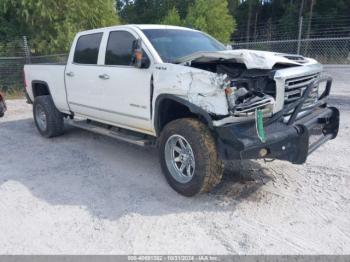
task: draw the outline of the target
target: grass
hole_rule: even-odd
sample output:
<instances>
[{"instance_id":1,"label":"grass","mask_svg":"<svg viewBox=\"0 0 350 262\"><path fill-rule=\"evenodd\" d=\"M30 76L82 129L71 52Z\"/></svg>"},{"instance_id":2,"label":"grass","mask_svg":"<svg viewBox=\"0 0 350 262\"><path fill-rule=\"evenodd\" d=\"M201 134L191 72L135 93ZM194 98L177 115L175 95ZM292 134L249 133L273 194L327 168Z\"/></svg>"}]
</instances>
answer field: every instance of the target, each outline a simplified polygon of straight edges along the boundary
<instances>
[{"instance_id":1,"label":"grass","mask_svg":"<svg viewBox=\"0 0 350 262\"><path fill-rule=\"evenodd\" d=\"M24 94L23 90L11 90L7 92L3 92L3 94L5 98L5 100L20 99L21 99L25 98L25 94Z\"/></svg>"}]
</instances>

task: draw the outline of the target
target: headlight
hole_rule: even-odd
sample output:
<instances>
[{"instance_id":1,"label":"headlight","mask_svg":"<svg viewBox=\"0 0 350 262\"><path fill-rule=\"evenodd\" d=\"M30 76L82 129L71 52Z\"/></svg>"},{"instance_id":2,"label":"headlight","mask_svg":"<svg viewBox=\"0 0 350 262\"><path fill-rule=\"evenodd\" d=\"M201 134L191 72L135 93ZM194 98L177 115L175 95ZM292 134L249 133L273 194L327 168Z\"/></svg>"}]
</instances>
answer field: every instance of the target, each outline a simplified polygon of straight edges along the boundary
<instances>
[{"instance_id":1,"label":"headlight","mask_svg":"<svg viewBox=\"0 0 350 262\"><path fill-rule=\"evenodd\" d=\"M321 97L321 96L324 92L326 89L327 82L324 81L319 84L317 89L319 90L317 90L318 94L318 98Z\"/></svg>"}]
</instances>

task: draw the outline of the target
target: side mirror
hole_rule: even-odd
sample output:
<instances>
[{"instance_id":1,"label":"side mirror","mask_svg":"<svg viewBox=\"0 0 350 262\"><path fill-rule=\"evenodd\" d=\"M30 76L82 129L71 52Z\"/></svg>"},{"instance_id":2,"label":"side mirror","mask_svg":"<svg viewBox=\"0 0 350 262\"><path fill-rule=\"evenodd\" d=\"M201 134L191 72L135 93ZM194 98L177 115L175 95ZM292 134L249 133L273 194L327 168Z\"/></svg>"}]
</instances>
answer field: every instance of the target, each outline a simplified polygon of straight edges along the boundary
<instances>
[{"instance_id":1,"label":"side mirror","mask_svg":"<svg viewBox=\"0 0 350 262\"><path fill-rule=\"evenodd\" d=\"M227 50L232 50L233 49L231 44L227 44L226 47Z\"/></svg>"},{"instance_id":2,"label":"side mirror","mask_svg":"<svg viewBox=\"0 0 350 262\"><path fill-rule=\"evenodd\" d=\"M142 41L140 38L133 41L132 52L132 63L135 67L140 68L148 68L150 64L150 61L146 54L144 54L142 47Z\"/></svg>"}]
</instances>

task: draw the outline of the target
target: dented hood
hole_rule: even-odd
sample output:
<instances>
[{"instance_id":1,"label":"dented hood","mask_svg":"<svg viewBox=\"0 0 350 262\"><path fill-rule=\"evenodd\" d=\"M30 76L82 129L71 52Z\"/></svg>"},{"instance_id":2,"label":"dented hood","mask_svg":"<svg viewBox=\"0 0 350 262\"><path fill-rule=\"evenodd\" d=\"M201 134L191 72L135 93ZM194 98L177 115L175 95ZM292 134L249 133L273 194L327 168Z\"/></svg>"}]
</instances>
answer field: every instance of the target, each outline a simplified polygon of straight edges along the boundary
<instances>
[{"instance_id":1,"label":"dented hood","mask_svg":"<svg viewBox=\"0 0 350 262\"><path fill-rule=\"evenodd\" d=\"M248 69L272 69L275 64L298 65L302 65L283 56L285 55L272 52L240 49L238 50L230 50L210 52L197 52L187 56L179 58L174 61L175 63L198 62L212 62L218 60L232 60L236 62L245 64Z\"/></svg>"}]
</instances>

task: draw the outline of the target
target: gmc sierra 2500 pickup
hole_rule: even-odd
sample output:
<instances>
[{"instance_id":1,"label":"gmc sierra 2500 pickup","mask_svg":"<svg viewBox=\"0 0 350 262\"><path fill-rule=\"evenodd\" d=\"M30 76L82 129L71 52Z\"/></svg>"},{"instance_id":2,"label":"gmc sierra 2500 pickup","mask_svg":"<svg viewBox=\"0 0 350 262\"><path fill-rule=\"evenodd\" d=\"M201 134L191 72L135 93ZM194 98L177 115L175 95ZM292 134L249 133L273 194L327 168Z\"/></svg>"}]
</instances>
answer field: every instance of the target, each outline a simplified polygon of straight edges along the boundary
<instances>
[{"instance_id":1,"label":"gmc sierra 2500 pickup","mask_svg":"<svg viewBox=\"0 0 350 262\"><path fill-rule=\"evenodd\" d=\"M24 67L25 86L29 99L33 104L34 121L39 132L45 137L54 137L62 134L64 129L64 117L72 125L142 146L158 146L162 170L172 189L186 196L208 191L218 184L222 176L224 160L257 159L261 158L286 160L295 164L304 164L308 155L325 142L336 137L339 125L339 111L326 103L333 79L322 74L322 66L314 60L300 56L249 50L228 50L219 42L205 33L183 27L154 25L125 25L80 32L75 37L66 65L50 64L31 64Z\"/></svg>"}]
</instances>

